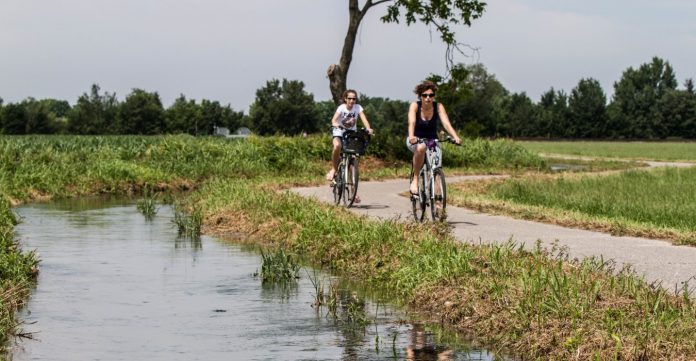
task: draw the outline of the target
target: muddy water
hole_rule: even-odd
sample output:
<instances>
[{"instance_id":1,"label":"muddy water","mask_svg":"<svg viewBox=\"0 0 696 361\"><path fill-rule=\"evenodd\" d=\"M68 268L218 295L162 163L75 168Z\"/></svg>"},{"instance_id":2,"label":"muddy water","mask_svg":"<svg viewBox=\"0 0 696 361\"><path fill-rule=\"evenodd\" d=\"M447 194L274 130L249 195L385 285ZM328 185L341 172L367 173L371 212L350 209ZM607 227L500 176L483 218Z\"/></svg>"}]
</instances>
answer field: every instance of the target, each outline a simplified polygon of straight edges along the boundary
<instances>
[{"instance_id":1,"label":"muddy water","mask_svg":"<svg viewBox=\"0 0 696 361\"><path fill-rule=\"evenodd\" d=\"M161 207L152 221L147 221L132 203L81 200L64 203L25 206L15 210L24 220L15 229L25 250L37 249L41 259L39 280L28 305L18 316L24 321L23 330L33 334L34 340L20 340L13 347L12 360L355 360L403 359L424 360L493 360L493 356L485 351L467 349L444 342L421 326L401 322L406 316L372 299L357 308L359 317L370 321L366 326L347 321L346 317L332 318L324 308L318 312L312 307L315 291L306 271L294 287L264 287L254 273L260 269L260 254L206 236L198 241L177 238L171 208ZM327 276L319 276L321 281L328 283Z\"/></svg>"}]
</instances>

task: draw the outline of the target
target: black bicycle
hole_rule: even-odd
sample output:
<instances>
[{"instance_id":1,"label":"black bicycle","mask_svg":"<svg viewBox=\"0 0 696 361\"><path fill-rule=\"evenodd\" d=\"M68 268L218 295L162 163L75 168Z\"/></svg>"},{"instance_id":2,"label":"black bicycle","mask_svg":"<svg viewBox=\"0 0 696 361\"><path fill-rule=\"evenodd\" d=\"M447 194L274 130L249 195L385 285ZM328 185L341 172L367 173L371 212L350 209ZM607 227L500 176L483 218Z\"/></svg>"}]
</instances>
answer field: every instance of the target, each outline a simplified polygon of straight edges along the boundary
<instances>
[{"instance_id":1,"label":"black bicycle","mask_svg":"<svg viewBox=\"0 0 696 361\"><path fill-rule=\"evenodd\" d=\"M441 165L442 155L442 151L438 144L439 140L435 139L427 139L419 138L418 143L426 143L426 153L423 165L419 174L418 189L418 193L411 195L412 210L415 221L422 222L425 218L426 211L429 207L432 221L444 221L446 218L446 188L445 175ZM457 144L452 138L448 136L445 141L453 144ZM413 170L411 170L409 182L413 182Z\"/></svg>"},{"instance_id":2,"label":"black bicycle","mask_svg":"<svg viewBox=\"0 0 696 361\"><path fill-rule=\"evenodd\" d=\"M357 194L359 182L359 157L365 153L370 136L364 128L356 131L350 130L345 130L342 137L342 148L340 162L331 184L333 190L334 202L337 205L343 202L344 206L349 207L353 205Z\"/></svg>"}]
</instances>

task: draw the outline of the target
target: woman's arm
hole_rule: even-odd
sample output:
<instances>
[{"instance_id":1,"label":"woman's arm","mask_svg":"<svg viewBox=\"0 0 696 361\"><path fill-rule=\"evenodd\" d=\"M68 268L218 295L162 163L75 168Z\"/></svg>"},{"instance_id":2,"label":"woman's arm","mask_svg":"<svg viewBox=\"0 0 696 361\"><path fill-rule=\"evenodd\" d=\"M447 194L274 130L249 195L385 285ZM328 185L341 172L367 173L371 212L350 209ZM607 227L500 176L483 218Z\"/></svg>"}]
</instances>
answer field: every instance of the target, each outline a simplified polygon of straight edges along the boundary
<instances>
[{"instance_id":1,"label":"woman's arm","mask_svg":"<svg viewBox=\"0 0 696 361\"><path fill-rule=\"evenodd\" d=\"M368 133L372 134L373 132L373 131L368 121L366 116L362 110L359 114L359 116L365 128L367 129Z\"/></svg>"},{"instance_id":2,"label":"woman's arm","mask_svg":"<svg viewBox=\"0 0 696 361\"><path fill-rule=\"evenodd\" d=\"M451 125L446 111L444 106L440 103L438 103L438 111L439 117L442 122L442 124L445 129L452 137L456 143L457 144L461 144L461 141L456 132Z\"/></svg>"},{"instance_id":3,"label":"woman's arm","mask_svg":"<svg viewBox=\"0 0 696 361\"><path fill-rule=\"evenodd\" d=\"M331 126L334 127L338 127L341 125L339 124L338 123L338 119L340 115L340 113L338 109L337 110L334 114L331 120Z\"/></svg>"},{"instance_id":4,"label":"woman's arm","mask_svg":"<svg viewBox=\"0 0 696 361\"><path fill-rule=\"evenodd\" d=\"M415 144L417 142L417 138L415 136L416 113L418 107L416 103L414 102L413 101L409 107L408 118L408 137L409 141L411 144Z\"/></svg>"}]
</instances>

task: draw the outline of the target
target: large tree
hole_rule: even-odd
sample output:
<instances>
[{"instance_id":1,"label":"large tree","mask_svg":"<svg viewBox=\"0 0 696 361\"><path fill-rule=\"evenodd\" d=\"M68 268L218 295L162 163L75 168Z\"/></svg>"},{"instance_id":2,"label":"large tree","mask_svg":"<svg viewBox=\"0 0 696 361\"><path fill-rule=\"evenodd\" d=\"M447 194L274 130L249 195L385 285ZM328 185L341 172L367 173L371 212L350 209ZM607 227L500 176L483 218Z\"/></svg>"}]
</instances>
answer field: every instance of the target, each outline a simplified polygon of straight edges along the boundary
<instances>
[{"instance_id":1,"label":"large tree","mask_svg":"<svg viewBox=\"0 0 696 361\"><path fill-rule=\"evenodd\" d=\"M14 103L10 103L3 107L0 119L1 120L0 124L3 134L26 134L26 128L28 116L24 105Z\"/></svg>"},{"instance_id":2,"label":"large tree","mask_svg":"<svg viewBox=\"0 0 696 361\"><path fill-rule=\"evenodd\" d=\"M634 138L656 138L665 136L665 128L663 124L663 115L660 111L659 103L664 95L677 88L677 81L673 69L669 63L655 56L650 63L642 64L637 70L630 67L624 72L621 79L614 84L614 91L613 100L609 108L609 116L608 133L616 137Z\"/></svg>"},{"instance_id":3,"label":"large tree","mask_svg":"<svg viewBox=\"0 0 696 361\"><path fill-rule=\"evenodd\" d=\"M492 136L494 127L492 115L494 107L499 100L507 96L508 92L493 74L489 74L483 63L478 63L469 65L459 64L452 66L448 77L432 75L428 78L439 85L438 94L438 100L447 105L448 112L452 126L462 131L464 135L472 137L484 134Z\"/></svg>"},{"instance_id":4,"label":"large tree","mask_svg":"<svg viewBox=\"0 0 696 361\"><path fill-rule=\"evenodd\" d=\"M570 120L569 127L575 132L571 136L577 138L598 138L603 137L606 133L607 113L606 106L606 96L600 84L597 80L590 78L585 79L581 79L578 84L572 91L568 102L570 115Z\"/></svg>"},{"instance_id":5,"label":"large tree","mask_svg":"<svg viewBox=\"0 0 696 361\"><path fill-rule=\"evenodd\" d=\"M109 134L118 133L117 116L120 105L114 93L105 92L104 95L100 94L100 86L94 83L89 94L85 93L77 99L77 103L68 114L68 132L72 134L80 134L84 135L91 134Z\"/></svg>"},{"instance_id":6,"label":"large tree","mask_svg":"<svg viewBox=\"0 0 696 361\"><path fill-rule=\"evenodd\" d=\"M352 58L357 33L361 22L367 12L374 6L389 3L386 14L380 18L384 23L399 23L403 13L407 25L419 22L432 27L439 33L442 40L448 47L448 53L460 48L457 42L455 28L460 25L470 26L472 20L479 18L483 13L486 3L478 0L367 0L361 7L357 0L348 0L349 18L348 27L339 63L330 65L327 71L330 83L330 88L334 102L337 105L341 103L341 95L346 89L347 77Z\"/></svg>"},{"instance_id":7,"label":"large tree","mask_svg":"<svg viewBox=\"0 0 696 361\"><path fill-rule=\"evenodd\" d=\"M303 132L312 133L319 130L320 122L316 108L313 95L304 91L304 83L300 81L283 79L282 83L277 78L267 82L266 86L257 90L255 102L250 106L250 125L253 131L261 135L283 134L288 135L297 135Z\"/></svg>"},{"instance_id":8,"label":"large tree","mask_svg":"<svg viewBox=\"0 0 696 361\"><path fill-rule=\"evenodd\" d=\"M157 92L148 92L144 90L135 88L126 98L122 104L119 112L120 118L120 134L137 134L150 135L161 134L165 129L165 113L159 96Z\"/></svg>"}]
</instances>

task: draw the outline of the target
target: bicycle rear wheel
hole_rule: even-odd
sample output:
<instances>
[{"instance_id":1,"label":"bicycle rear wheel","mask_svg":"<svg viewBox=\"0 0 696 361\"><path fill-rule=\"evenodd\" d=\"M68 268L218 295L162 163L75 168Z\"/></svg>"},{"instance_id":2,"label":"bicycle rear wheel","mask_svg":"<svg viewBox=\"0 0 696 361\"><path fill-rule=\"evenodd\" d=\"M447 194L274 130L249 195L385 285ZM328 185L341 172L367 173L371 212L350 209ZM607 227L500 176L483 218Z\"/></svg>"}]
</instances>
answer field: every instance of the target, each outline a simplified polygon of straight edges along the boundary
<instances>
[{"instance_id":1,"label":"bicycle rear wheel","mask_svg":"<svg viewBox=\"0 0 696 361\"><path fill-rule=\"evenodd\" d=\"M411 194L410 199L411 197L412 209L413 214L415 222L422 222L425 216L426 204L426 199L425 184L424 175L422 172L418 183L418 194L416 195ZM412 171L409 181L409 186L413 179L413 173Z\"/></svg>"},{"instance_id":2,"label":"bicycle rear wheel","mask_svg":"<svg viewBox=\"0 0 696 361\"><path fill-rule=\"evenodd\" d=\"M431 193L432 195L430 204L431 208L431 214L433 221L444 221L446 218L446 185L444 173L441 168L433 170L433 178L431 184Z\"/></svg>"},{"instance_id":3,"label":"bicycle rear wheel","mask_svg":"<svg viewBox=\"0 0 696 361\"><path fill-rule=\"evenodd\" d=\"M348 160L347 165L345 187L346 190L344 196L345 196L344 201L347 207L351 207L355 200L357 193L359 181L359 165L358 158L350 157Z\"/></svg>"},{"instance_id":4,"label":"bicycle rear wheel","mask_svg":"<svg viewBox=\"0 0 696 361\"><path fill-rule=\"evenodd\" d=\"M333 190L334 204L339 205L342 199L344 186L343 163L341 163L334 177L333 182Z\"/></svg>"}]
</instances>

